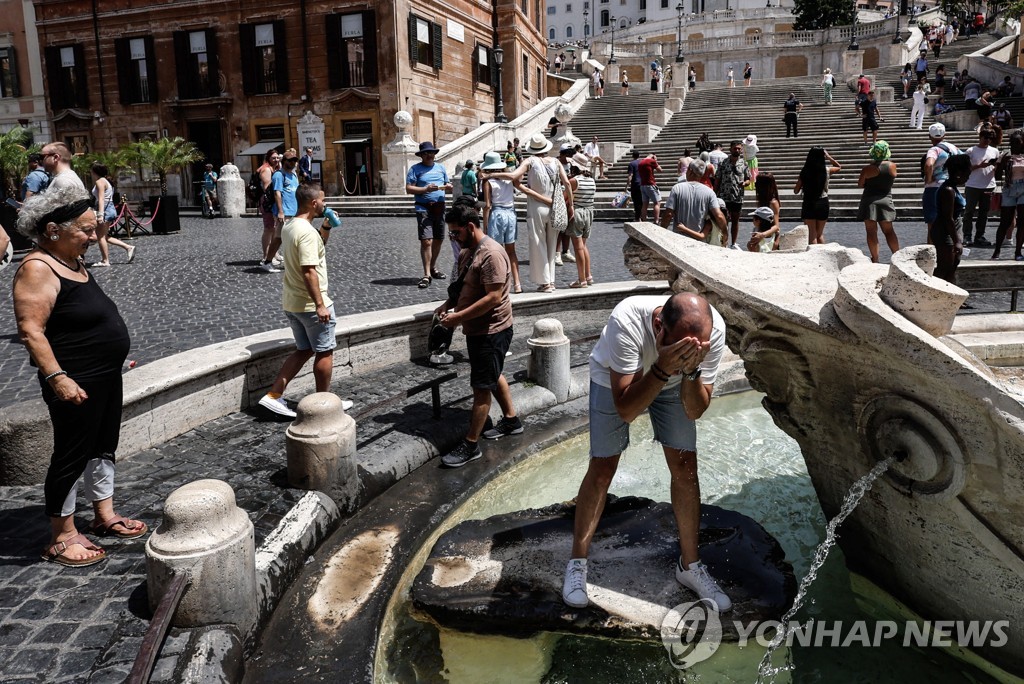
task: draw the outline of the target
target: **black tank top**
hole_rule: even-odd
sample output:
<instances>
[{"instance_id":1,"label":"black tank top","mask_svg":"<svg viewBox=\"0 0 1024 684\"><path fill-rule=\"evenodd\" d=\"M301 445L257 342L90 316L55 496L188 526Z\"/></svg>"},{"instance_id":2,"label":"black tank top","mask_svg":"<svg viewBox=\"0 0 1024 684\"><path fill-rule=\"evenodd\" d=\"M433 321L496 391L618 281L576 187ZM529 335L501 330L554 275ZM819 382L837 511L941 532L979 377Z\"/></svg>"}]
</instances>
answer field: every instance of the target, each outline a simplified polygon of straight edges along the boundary
<instances>
[{"instance_id":1,"label":"black tank top","mask_svg":"<svg viewBox=\"0 0 1024 684\"><path fill-rule=\"evenodd\" d=\"M114 302L104 293L89 273L87 282L79 282L62 277L47 263L60 282L60 289L45 329L45 336L61 369L66 371L73 380L90 380L114 373L119 373L130 348L130 336Z\"/></svg>"}]
</instances>

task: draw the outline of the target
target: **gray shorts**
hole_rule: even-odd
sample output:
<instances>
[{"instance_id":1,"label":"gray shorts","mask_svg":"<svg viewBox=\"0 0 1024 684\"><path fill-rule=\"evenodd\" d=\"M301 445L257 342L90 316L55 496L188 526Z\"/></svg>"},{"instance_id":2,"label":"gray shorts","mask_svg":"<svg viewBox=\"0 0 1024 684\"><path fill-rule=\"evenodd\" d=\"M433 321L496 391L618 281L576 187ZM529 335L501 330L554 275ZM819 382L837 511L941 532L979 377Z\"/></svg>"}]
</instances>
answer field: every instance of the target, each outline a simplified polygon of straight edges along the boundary
<instances>
[{"instance_id":1,"label":"gray shorts","mask_svg":"<svg viewBox=\"0 0 1024 684\"><path fill-rule=\"evenodd\" d=\"M616 410L611 389L592 382L590 384L590 418L589 422L590 436L590 454L592 458L609 457L621 454L629 444L629 425L621 418ZM675 386L660 393L648 408L656 440L664 446L683 451L696 452L696 435L695 422L687 417L680 398L679 387Z\"/></svg>"},{"instance_id":2,"label":"gray shorts","mask_svg":"<svg viewBox=\"0 0 1024 684\"><path fill-rule=\"evenodd\" d=\"M644 201L646 202L661 203L661 198L660 191L656 185L641 185L641 195Z\"/></svg>"},{"instance_id":3,"label":"gray shorts","mask_svg":"<svg viewBox=\"0 0 1024 684\"><path fill-rule=\"evenodd\" d=\"M300 351L313 350L316 354L333 350L336 346L335 330L336 326L335 310L333 304L327 308L330 315L329 323L321 323L318 318L316 312L285 312L295 339L296 349Z\"/></svg>"}]
</instances>

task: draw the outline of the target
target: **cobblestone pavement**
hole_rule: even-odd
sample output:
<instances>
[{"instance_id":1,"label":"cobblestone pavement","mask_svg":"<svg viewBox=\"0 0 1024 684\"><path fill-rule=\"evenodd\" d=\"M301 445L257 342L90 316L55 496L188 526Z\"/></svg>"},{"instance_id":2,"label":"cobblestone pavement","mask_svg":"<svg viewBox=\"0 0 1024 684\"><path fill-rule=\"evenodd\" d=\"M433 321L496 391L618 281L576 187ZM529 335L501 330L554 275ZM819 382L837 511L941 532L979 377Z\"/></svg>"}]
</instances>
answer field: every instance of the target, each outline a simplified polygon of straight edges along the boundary
<instances>
[{"instance_id":1,"label":"cobblestone pavement","mask_svg":"<svg viewBox=\"0 0 1024 684\"><path fill-rule=\"evenodd\" d=\"M7 682L124 682L138 651L151 616L148 606L144 549L146 537L129 541L100 540L110 556L104 563L76 570L38 561L48 533L40 486L25 487L0 487L0 680ZM234 488L237 503L253 520L257 547L305 492L287 487L284 428L288 425L258 409L217 419L158 447L134 455L117 466L116 510L145 521L153 530L159 524L164 500L176 487L201 478L221 478ZM428 393L402 404L388 407L356 423L359 464L372 463L394 445L398 433L415 434L430 440L441 450L450 448L468 421L471 394L468 387L468 362L456 351L456 363L443 369L459 371L460 378L442 385L442 417L433 421ZM357 402L354 412L438 374L430 367L408 362L385 376L345 379L344 394ZM187 631L172 630L154 672L154 682L171 681L189 636ZM505 371L514 387L525 379L526 335L517 335ZM573 346L571 361L574 367L585 364L592 342ZM76 522L81 531L92 521L88 503L80 497ZM573 339L595 334L595 327L566 328L566 334ZM500 443L486 443L484 449L500 448Z\"/></svg>"},{"instance_id":2,"label":"cobblestone pavement","mask_svg":"<svg viewBox=\"0 0 1024 684\"><path fill-rule=\"evenodd\" d=\"M123 251L112 247L113 268L92 270L95 278L119 307L133 338L130 358L142 364L188 349L288 326L280 309L280 274L266 274L257 268L261 222L256 219L220 219L182 218L182 232L167 236L143 236L134 243L139 247L133 264L123 265ZM394 219L352 217L333 235L328 247L330 290L338 316L443 299L447 281L437 281L424 291L416 287L420 273L418 243L413 239L414 219L406 217ZM0 274L0 287L4 293L0 311L0 407L39 396L39 389L26 352L17 337L9 292L16 264ZM602 282L633 279L623 264L621 249L625 239L621 224L596 224L590 243L595 278ZM867 251L862 223L835 223L826 227L826 239ZM896 225L902 242L909 245L924 238L924 224L909 222ZM557 286L564 287L577 278L574 264L557 268ZM518 246L525 288L529 287L526 242L521 239ZM440 263L449 271L453 261L449 246L443 249ZM976 249L969 258L987 258L989 251ZM88 257L97 259L95 247ZM741 236L749 229L741 225Z\"/></svg>"}]
</instances>

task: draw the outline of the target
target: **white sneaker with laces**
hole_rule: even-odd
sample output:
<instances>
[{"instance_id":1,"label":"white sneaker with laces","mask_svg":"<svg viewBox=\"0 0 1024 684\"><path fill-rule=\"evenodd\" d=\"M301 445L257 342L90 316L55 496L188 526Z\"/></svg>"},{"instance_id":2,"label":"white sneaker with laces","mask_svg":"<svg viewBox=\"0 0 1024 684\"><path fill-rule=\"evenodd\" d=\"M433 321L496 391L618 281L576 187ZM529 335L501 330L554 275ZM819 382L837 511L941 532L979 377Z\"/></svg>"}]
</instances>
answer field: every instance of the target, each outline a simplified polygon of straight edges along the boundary
<instances>
[{"instance_id":1,"label":"white sneaker with laces","mask_svg":"<svg viewBox=\"0 0 1024 684\"><path fill-rule=\"evenodd\" d=\"M566 569L562 594L563 600L568 606L576 608L585 608L589 603L586 580L587 574L587 559L583 558L569 560Z\"/></svg>"},{"instance_id":2,"label":"white sneaker with laces","mask_svg":"<svg viewBox=\"0 0 1024 684\"><path fill-rule=\"evenodd\" d=\"M282 267L284 262L283 256L279 254L273 258L272 263L275 267Z\"/></svg>"},{"instance_id":3,"label":"white sneaker with laces","mask_svg":"<svg viewBox=\"0 0 1024 684\"><path fill-rule=\"evenodd\" d=\"M297 414L290 408L282 398L272 398L268 395L264 395L259 401L259 405L276 414L291 418L295 418Z\"/></svg>"},{"instance_id":4,"label":"white sneaker with laces","mask_svg":"<svg viewBox=\"0 0 1024 684\"><path fill-rule=\"evenodd\" d=\"M260 262L259 268L268 273L277 273L281 270L277 268L270 262Z\"/></svg>"},{"instance_id":5,"label":"white sneaker with laces","mask_svg":"<svg viewBox=\"0 0 1024 684\"><path fill-rule=\"evenodd\" d=\"M555 265L561 266L563 263L561 256L561 254L556 252L556 255L554 261Z\"/></svg>"},{"instance_id":6,"label":"white sneaker with laces","mask_svg":"<svg viewBox=\"0 0 1024 684\"><path fill-rule=\"evenodd\" d=\"M695 593L699 598L708 599L716 603L719 612L725 612L731 609L731 601L711 576L703 563L698 561L690 565L688 569L684 569L680 559L677 563L675 575L678 582Z\"/></svg>"},{"instance_id":7,"label":"white sneaker with laces","mask_svg":"<svg viewBox=\"0 0 1024 684\"><path fill-rule=\"evenodd\" d=\"M563 262L576 263L576 259L571 253L567 252L562 252L561 257Z\"/></svg>"},{"instance_id":8,"label":"white sneaker with laces","mask_svg":"<svg viewBox=\"0 0 1024 684\"><path fill-rule=\"evenodd\" d=\"M342 399L342 406L343 410L347 412L354 406L354 402L346 399Z\"/></svg>"}]
</instances>

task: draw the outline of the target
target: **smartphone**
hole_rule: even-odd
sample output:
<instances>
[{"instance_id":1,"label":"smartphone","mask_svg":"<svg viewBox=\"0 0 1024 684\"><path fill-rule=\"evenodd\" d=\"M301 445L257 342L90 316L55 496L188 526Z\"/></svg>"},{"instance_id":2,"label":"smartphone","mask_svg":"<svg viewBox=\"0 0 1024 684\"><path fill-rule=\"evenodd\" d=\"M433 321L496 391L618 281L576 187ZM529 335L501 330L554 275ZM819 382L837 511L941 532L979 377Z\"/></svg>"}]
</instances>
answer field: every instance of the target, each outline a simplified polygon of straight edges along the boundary
<instances>
[{"instance_id":1,"label":"smartphone","mask_svg":"<svg viewBox=\"0 0 1024 684\"><path fill-rule=\"evenodd\" d=\"M17 201L13 198L6 198L6 204L16 209L20 209L22 207L22 203Z\"/></svg>"}]
</instances>

